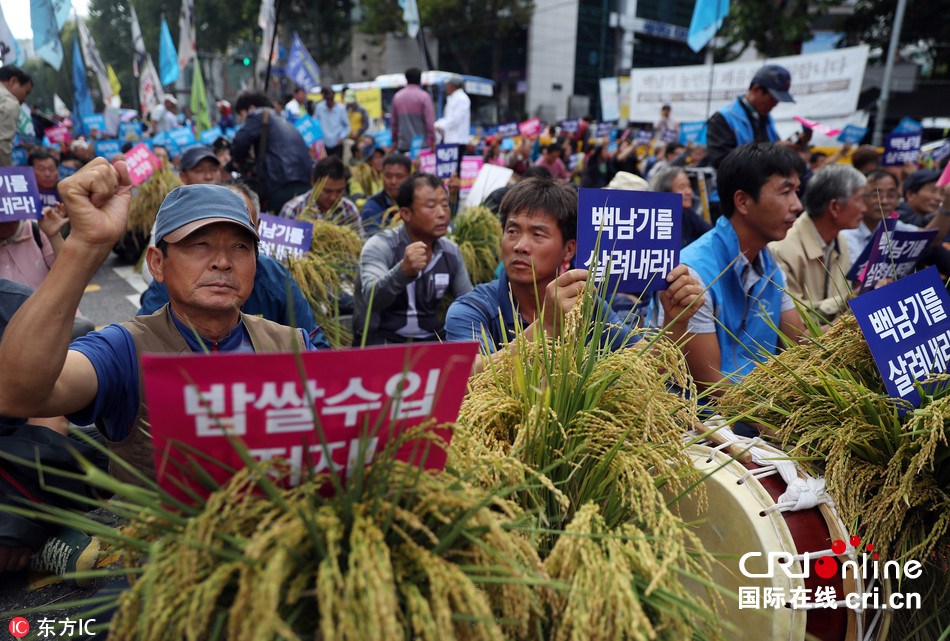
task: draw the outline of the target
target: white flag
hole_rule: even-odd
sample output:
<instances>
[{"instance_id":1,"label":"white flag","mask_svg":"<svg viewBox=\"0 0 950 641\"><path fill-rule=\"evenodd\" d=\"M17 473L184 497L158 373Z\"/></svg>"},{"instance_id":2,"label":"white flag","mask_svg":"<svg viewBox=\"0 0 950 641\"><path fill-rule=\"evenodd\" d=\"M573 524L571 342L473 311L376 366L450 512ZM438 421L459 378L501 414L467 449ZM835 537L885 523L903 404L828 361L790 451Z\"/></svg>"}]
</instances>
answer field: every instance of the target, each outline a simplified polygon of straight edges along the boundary
<instances>
[{"instance_id":1,"label":"white flag","mask_svg":"<svg viewBox=\"0 0 950 641\"><path fill-rule=\"evenodd\" d=\"M179 27L180 31L178 48L179 68L183 69L190 61L194 60L196 53L196 29L194 7L194 0L182 0L179 21Z\"/></svg>"},{"instance_id":2,"label":"white flag","mask_svg":"<svg viewBox=\"0 0 950 641\"><path fill-rule=\"evenodd\" d=\"M131 13L131 28L133 47L133 69L135 77L139 77L140 71L140 66L144 65L147 54L138 19L134 7L130 5Z\"/></svg>"},{"instance_id":3,"label":"white flag","mask_svg":"<svg viewBox=\"0 0 950 641\"><path fill-rule=\"evenodd\" d=\"M157 72L152 62L150 55L147 55L145 63L142 69L139 84L140 103L143 115L148 113L152 108L160 104L164 101L164 94L162 85Z\"/></svg>"},{"instance_id":4,"label":"white flag","mask_svg":"<svg viewBox=\"0 0 950 641\"><path fill-rule=\"evenodd\" d=\"M63 118L69 117L72 114L58 95L54 94L54 112L56 116Z\"/></svg>"},{"instance_id":5,"label":"white flag","mask_svg":"<svg viewBox=\"0 0 950 641\"><path fill-rule=\"evenodd\" d=\"M16 40L12 34L3 15L2 8L0 8L0 57L5 65L22 65L24 61L22 52Z\"/></svg>"},{"instance_id":6,"label":"white flag","mask_svg":"<svg viewBox=\"0 0 950 641\"><path fill-rule=\"evenodd\" d=\"M262 0L258 20L258 25L263 31L262 42L257 59L255 63L255 73L256 77L261 78L265 77L269 57L272 64L276 62L279 50L279 44L274 38L276 15L274 0Z\"/></svg>"},{"instance_id":7,"label":"white flag","mask_svg":"<svg viewBox=\"0 0 950 641\"><path fill-rule=\"evenodd\" d=\"M109 80L107 70L101 59L100 55L84 21L79 18L77 21L80 39L80 43L86 64L86 68L94 72L98 82L104 104L108 105L112 97L112 89Z\"/></svg>"}]
</instances>

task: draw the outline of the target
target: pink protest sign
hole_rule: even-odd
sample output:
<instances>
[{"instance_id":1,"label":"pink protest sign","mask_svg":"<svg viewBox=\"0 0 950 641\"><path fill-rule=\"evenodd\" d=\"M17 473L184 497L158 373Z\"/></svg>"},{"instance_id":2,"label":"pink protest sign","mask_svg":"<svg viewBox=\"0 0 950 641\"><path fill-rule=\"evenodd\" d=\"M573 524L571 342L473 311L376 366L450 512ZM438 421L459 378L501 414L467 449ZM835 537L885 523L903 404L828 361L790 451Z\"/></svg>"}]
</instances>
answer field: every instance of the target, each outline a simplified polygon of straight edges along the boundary
<instances>
[{"instance_id":1,"label":"pink protest sign","mask_svg":"<svg viewBox=\"0 0 950 641\"><path fill-rule=\"evenodd\" d=\"M49 140L53 143L64 145L68 144L71 140L71 137L68 128L64 126L57 126L46 129L44 133Z\"/></svg>"},{"instance_id":2,"label":"pink protest sign","mask_svg":"<svg viewBox=\"0 0 950 641\"><path fill-rule=\"evenodd\" d=\"M817 134L824 135L830 137L838 137L842 132L842 130L833 128L816 121L809 120L805 118L796 116L794 119Z\"/></svg>"},{"instance_id":3,"label":"pink protest sign","mask_svg":"<svg viewBox=\"0 0 950 641\"><path fill-rule=\"evenodd\" d=\"M539 118L533 118L519 123L518 127L521 135L526 137L537 136L541 130L541 124Z\"/></svg>"},{"instance_id":4,"label":"pink protest sign","mask_svg":"<svg viewBox=\"0 0 950 641\"><path fill-rule=\"evenodd\" d=\"M484 161L483 157L479 156L463 156L460 168L460 176L461 185L459 194L459 198L462 202L467 198L483 165Z\"/></svg>"},{"instance_id":5,"label":"pink protest sign","mask_svg":"<svg viewBox=\"0 0 950 641\"><path fill-rule=\"evenodd\" d=\"M125 155L126 161L132 181L133 185L138 186L154 173L155 169L159 163L158 159L149 149L145 144L140 142L129 150Z\"/></svg>"},{"instance_id":6,"label":"pink protest sign","mask_svg":"<svg viewBox=\"0 0 950 641\"><path fill-rule=\"evenodd\" d=\"M203 453L234 469L246 467L227 436L239 437L256 460L284 459L291 470L289 485L298 484L304 475L329 473L330 464L345 479L362 445L367 464L384 449L394 436L410 427L433 421L432 430L448 441L451 431L436 426L456 421L477 349L477 343L423 343L417 345L303 353L300 371L294 354L143 355L142 362L158 481L162 488L183 501L187 495L175 483L181 483L203 493L196 482L178 468L189 463L188 448ZM395 457L429 469L443 469L446 452L431 446L423 461L421 440L402 444ZM199 458L206 473L220 484L231 476L229 470Z\"/></svg>"},{"instance_id":7,"label":"pink protest sign","mask_svg":"<svg viewBox=\"0 0 950 641\"><path fill-rule=\"evenodd\" d=\"M950 184L950 162L944 169L941 175L938 179L937 184L938 187L942 187Z\"/></svg>"},{"instance_id":8,"label":"pink protest sign","mask_svg":"<svg viewBox=\"0 0 950 641\"><path fill-rule=\"evenodd\" d=\"M436 171L436 156L434 152L430 150L425 150L420 152L418 157L419 165L419 172L435 175Z\"/></svg>"}]
</instances>

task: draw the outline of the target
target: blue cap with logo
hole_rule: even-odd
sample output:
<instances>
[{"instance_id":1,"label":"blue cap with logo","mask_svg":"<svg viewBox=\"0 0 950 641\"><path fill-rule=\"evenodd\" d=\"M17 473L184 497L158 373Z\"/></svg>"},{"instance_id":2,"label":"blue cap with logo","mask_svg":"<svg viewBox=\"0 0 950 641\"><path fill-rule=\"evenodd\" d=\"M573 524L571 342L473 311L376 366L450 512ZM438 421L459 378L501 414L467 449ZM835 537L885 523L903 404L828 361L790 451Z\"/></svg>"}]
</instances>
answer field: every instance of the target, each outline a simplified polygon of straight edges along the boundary
<instances>
[{"instance_id":1,"label":"blue cap with logo","mask_svg":"<svg viewBox=\"0 0 950 641\"><path fill-rule=\"evenodd\" d=\"M227 222L240 225L252 234L255 239L259 240L259 236L253 224L244 199L226 187L208 184L179 186L166 196L156 216L155 231L156 242L163 240L169 243L178 242L193 232L207 225L220 222Z\"/></svg>"},{"instance_id":2,"label":"blue cap with logo","mask_svg":"<svg viewBox=\"0 0 950 641\"><path fill-rule=\"evenodd\" d=\"M750 85L759 85L767 89L774 98L780 102L795 102L789 92L791 80L789 70L779 65L772 64L761 67L755 74Z\"/></svg>"}]
</instances>

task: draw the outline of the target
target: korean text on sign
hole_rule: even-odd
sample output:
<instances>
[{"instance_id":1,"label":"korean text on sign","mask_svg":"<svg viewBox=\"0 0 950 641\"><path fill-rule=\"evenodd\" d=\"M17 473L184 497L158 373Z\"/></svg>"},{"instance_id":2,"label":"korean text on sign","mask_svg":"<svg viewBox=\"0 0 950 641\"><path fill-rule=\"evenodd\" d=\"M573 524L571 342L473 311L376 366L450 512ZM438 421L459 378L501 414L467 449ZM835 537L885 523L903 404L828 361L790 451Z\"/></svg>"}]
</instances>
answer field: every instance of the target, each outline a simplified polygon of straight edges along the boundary
<instances>
[{"instance_id":1,"label":"korean text on sign","mask_svg":"<svg viewBox=\"0 0 950 641\"><path fill-rule=\"evenodd\" d=\"M682 199L668 193L637 192L597 189L580 189L579 194L578 221L578 257L583 267L593 270L595 282L607 281L606 291L613 292L616 284L619 292L640 292L666 289L665 276L679 263L679 250L681 246Z\"/></svg>"},{"instance_id":2,"label":"korean text on sign","mask_svg":"<svg viewBox=\"0 0 950 641\"><path fill-rule=\"evenodd\" d=\"M937 233L935 229L927 230L893 231L896 224L896 218L889 218L881 222L865 249L849 271L848 278L863 283L858 294L863 294L873 289L879 281L885 278L898 280L913 272L917 263Z\"/></svg>"},{"instance_id":3,"label":"korean text on sign","mask_svg":"<svg viewBox=\"0 0 950 641\"><path fill-rule=\"evenodd\" d=\"M40 197L32 167L9 167L0 169L0 222L36 218L40 217Z\"/></svg>"},{"instance_id":4,"label":"korean text on sign","mask_svg":"<svg viewBox=\"0 0 950 641\"><path fill-rule=\"evenodd\" d=\"M139 185L152 175L158 166L159 162L157 158L149 149L145 144L141 142L137 144L125 154L126 161L133 185Z\"/></svg>"},{"instance_id":5,"label":"korean text on sign","mask_svg":"<svg viewBox=\"0 0 950 641\"><path fill-rule=\"evenodd\" d=\"M260 231L261 251L284 263L288 257L299 258L310 250L313 227L311 223L279 217L267 214L262 214Z\"/></svg>"},{"instance_id":6,"label":"korean text on sign","mask_svg":"<svg viewBox=\"0 0 950 641\"><path fill-rule=\"evenodd\" d=\"M849 302L891 397L907 400L914 408L920 404L920 396L915 384L947 371L950 360L950 299L936 269L932 267L901 280L853 299ZM910 408L902 404L898 411L902 413Z\"/></svg>"},{"instance_id":7,"label":"korean text on sign","mask_svg":"<svg viewBox=\"0 0 950 641\"><path fill-rule=\"evenodd\" d=\"M916 133L892 133L887 136L885 142L884 154L881 160L882 166L899 166L909 162L916 163L918 159L922 138L922 134L918 132Z\"/></svg>"},{"instance_id":8,"label":"korean text on sign","mask_svg":"<svg viewBox=\"0 0 950 641\"><path fill-rule=\"evenodd\" d=\"M205 452L224 465L237 469L245 467L228 437L240 437L253 457L261 461L281 459L290 465L289 485L300 482L306 472L322 473L334 471L345 479L350 467L362 452L364 463L370 463L398 433L431 420L438 435L447 440L451 431L435 427L456 420L477 346L474 342L375 348L337 352L309 352L301 355L301 370L294 354L147 355L143 357L144 378L150 405L156 466L160 485L178 498L184 498L174 481L195 485L165 458L188 464L175 442ZM395 457L429 469L441 469L445 462L445 451L431 447L423 461L418 441L402 444ZM223 467L208 465L205 472L221 483L231 476Z\"/></svg>"}]
</instances>

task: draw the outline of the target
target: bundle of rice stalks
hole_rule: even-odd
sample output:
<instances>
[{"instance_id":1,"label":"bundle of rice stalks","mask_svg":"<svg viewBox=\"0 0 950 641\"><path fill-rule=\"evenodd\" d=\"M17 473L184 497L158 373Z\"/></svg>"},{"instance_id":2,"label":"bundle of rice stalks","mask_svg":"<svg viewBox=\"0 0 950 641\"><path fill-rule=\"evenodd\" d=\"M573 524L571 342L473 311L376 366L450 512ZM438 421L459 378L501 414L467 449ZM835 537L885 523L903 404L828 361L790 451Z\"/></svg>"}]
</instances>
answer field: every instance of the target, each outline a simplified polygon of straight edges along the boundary
<instances>
[{"instance_id":1,"label":"bundle of rice stalks","mask_svg":"<svg viewBox=\"0 0 950 641\"><path fill-rule=\"evenodd\" d=\"M485 487L527 486L512 498L539 523L532 537L552 577L568 582L569 588L547 604L554 612L565 613L551 630L552 638L657 638L699 638L717 635L710 608L681 584L679 572L704 579L710 561L695 538L669 508L660 488L665 488L674 495L699 479L682 446L684 430L696 423L696 402L668 392L668 383L689 387L683 355L672 343L647 341L611 353L603 344L604 321L592 322L594 299L590 296L569 315L563 339L529 341L519 331L516 350L509 350L471 381L449 453L449 463Z\"/></svg>"},{"instance_id":2,"label":"bundle of rice stalks","mask_svg":"<svg viewBox=\"0 0 950 641\"><path fill-rule=\"evenodd\" d=\"M541 597L551 589L541 562L525 537L511 533L524 518L511 502L476 488L445 472L425 472L377 454L375 461L346 480L332 479L339 492L327 499L325 475L288 490L279 484L288 471L278 463L258 464L247 456L248 466L203 501L175 512L160 506L177 503L158 489L145 490L119 483L92 467L82 479L115 491L124 498L112 507L131 522L120 531L72 514L72 524L96 533L119 554L133 587L118 596L109 638L150 640L191 639L246 641L311 638L360 641L376 639L490 640L538 638ZM117 570L97 570L100 576Z\"/></svg>"},{"instance_id":3,"label":"bundle of rice stalks","mask_svg":"<svg viewBox=\"0 0 950 641\"><path fill-rule=\"evenodd\" d=\"M127 224L127 230L132 231L143 232L147 235L152 229L158 210L167 194L174 189L182 184L178 176L167 166L163 165L155 171L151 177L139 186L131 199Z\"/></svg>"},{"instance_id":4,"label":"bundle of rice stalks","mask_svg":"<svg viewBox=\"0 0 950 641\"><path fill-rule=\"evenodd\" d=\"M338 320L340 305L352 297L362 244L357 233L349 227L340 225L332 219L324 220L312 220L313 232L310 251L300 259L289 259L288 266L292 275L305 296L330 343L334 348L349 347L352 343L352 330Z\"/></svg>"},{"instance_id":5,"label":"bundle of rice stalks","mask_svg":"<svg viewBox=\"0 0 950 641\"><path fill-rule=\"evenodd\" d=\"M351 194L356 189L362 194L368 197L376 193L382 189L382 180L380 175L366 162L362 162L349 167L351 174L351 180L356 185L351 184Z\"/></svg>"},{"instance_id":6,"label":"bundle of rice stalks","mask_svg":"<svg viewBox=\"0 0 950 641\"><path fill-rule=\"evenodd\" d=\"M500 243L502 231L498 218L487 206L466 207L453 221L453 231L450 237L459 247L472 283L476 285L493 280L495 270L501 259Z\"/></svg>"},{"instance_id":7,"label":"bundle of rice stalks","mask_svg":"<svg viewBox=\"0 0 950 641\"><path fill-rule=\"evenodd\" d=\"M945 626L950 615L945 599L950 582L950 398L945 381L932 393L922 392L922 406L899 417L897 404L890 398L853 315L840 318L825 335L789 349L758 368L722 397L719 410L726 416L744 417L763 423L777 433L784 449L818 474L826 475L828 490L852 532L873 543L881 559L916 560L926 564L926 576L915 582L919 591L930 594L924 606L930 616L942 607ZM911 611L898 611L894 626L905 631Z\"/></svg>"}]
</instances>

